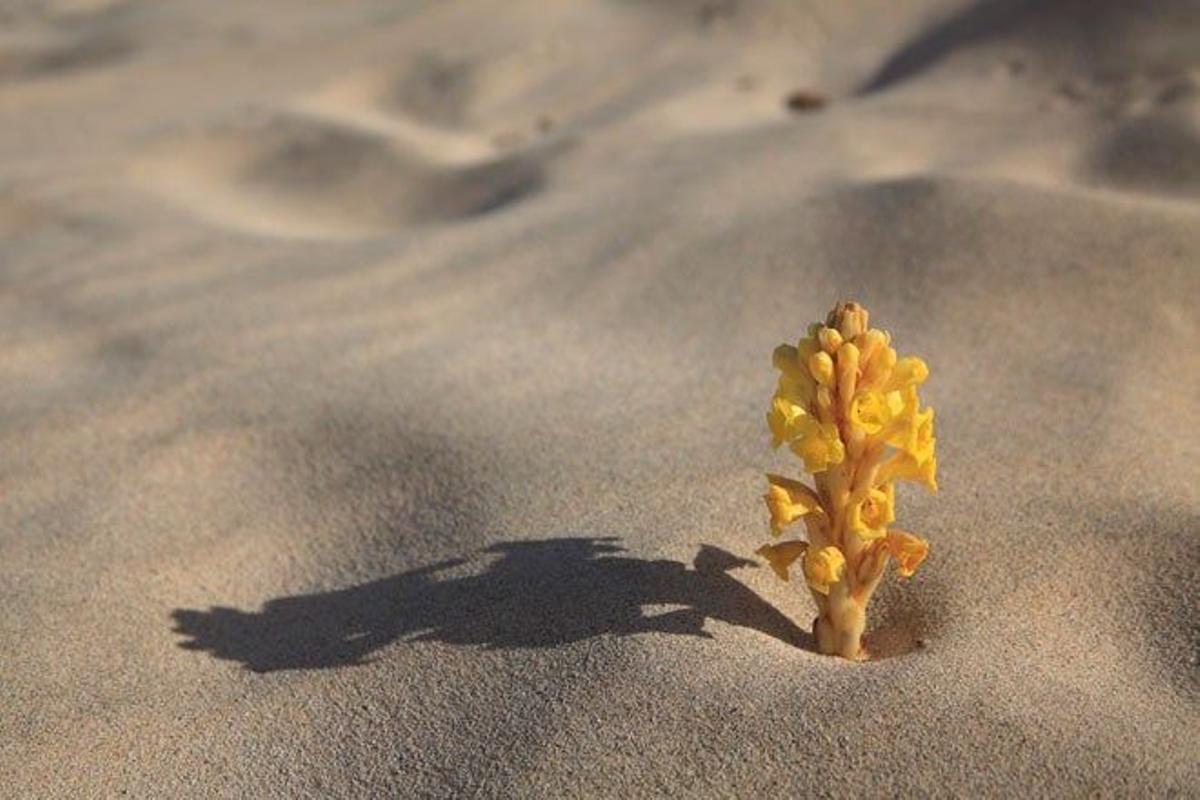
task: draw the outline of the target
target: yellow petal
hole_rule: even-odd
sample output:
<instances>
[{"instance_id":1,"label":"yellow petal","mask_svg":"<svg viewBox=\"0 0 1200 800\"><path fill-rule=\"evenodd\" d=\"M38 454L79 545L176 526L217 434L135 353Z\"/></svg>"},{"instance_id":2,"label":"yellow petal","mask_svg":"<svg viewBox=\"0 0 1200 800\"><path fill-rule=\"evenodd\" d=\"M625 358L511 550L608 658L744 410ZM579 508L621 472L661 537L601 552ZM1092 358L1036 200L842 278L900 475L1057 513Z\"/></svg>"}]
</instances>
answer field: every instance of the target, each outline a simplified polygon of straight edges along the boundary
<instances>
[{"instance_id":1,"label":"yellow petal","mask_svg":"<svg viewBox=\"0 0 1200 800\"><path fill-rule=\"evenodd\" d=\"M927 379L929 372L928 367L922 359L910 356L898 360L892 370L884 391L890 391L921 384Z\"/></svg>"},{"instance_id":2,"label":"yellow petal","mask_svg":"<svg viewBox=\"0 0 1200 800\"><path fill-rule=\"evenodd\" d=\"M839 581L845 569L845 557L837 547L827 546L815 551L811 550L806 553L803 566L806 579L808 584L813 590L827 595L831 585Z\"/></svg>"},{"instance_id":3,"label":"yellow petal","mask_svg":"<svg viewBox=\"0 0 1200 800\"><path fill-rule=\"evenodd\" d=\"M895 480L909 480L921 483L929 492L936 492L938 488L936 479L937 461L936 456L930 456L926 461L918 462L909 452L899 452L883 463L876 478L877 481L884 482Z\"/></svg>"},{"instance_id":4,"label":"yellow petal","mask_svg":"<svg viewBox=\"0 0 1200 800\"><path fill-rule=\"evenodd\" d=\"M852 424L863 429L866 434L871 435L878 434L891 419L893 415L894 404L889 402L889 396L875 390L859 391L851 402L850 411L850 420Z\"/></svg>"},{"instance_id":5,"label":"yellow petal","mask_svg":"<svg viewBox=\"0 0 1200 800\"><path fill-rule=\"evenodd\" d=\"M772 362L776 369L785 374L796 373L800 373L800 365L796 348L787 344L781 344L774 349L772 357Z\"/></svg>"},{"instance_id":6,"label":"yellow petal","mask_svg":"<svg viewBox=\"0 0 1200 800\"><path fill-rule=\"evenodd\" d=\"M844 447L838 435L837 427L831 423L821 423L809 415L797 420L796 427L798 434L790 443L791 450L803 459L808 472L816 473L826 470L830 464L841 463L844 457Z\"/></svg>"},{"instance_id":7,"label":"yellow petal","mask_svg":"<svg viewBox=\"0 0 1200 800\"><path fill-rule=\"evenodd\" d=\"M793 540L772 545L768 544L759 548L756 553L767 560L772 569L782 581L788 582L789 578L788 570L791 564L803 556L808 546L806 542L798 540Z\"/></svg>"},{"instance_id":8,"label":"yellow petal","mask_svg":"<svg viewBox=\"0 0 1200 800\"><path fill-rule=\"evenodd\" d=\"M862 538L869 540L881 538L885 535L887 525L894 521L893 492L889 491L891 485L889 483L886 488L871 489L863 500L851 504L848 509L847 522L851 530Z\"/></svg>"},{"instance_id":9,"label":"yellow petal","mask_svg":"<svg viewBox=\"0 0 1200 800\"><path fill-rule=\"evenodd\" d=\"M772 446L777 447L781 444L795 438L801 432L796 423L807 414L803 408L784 397L777 395L773 398L771 408L767 414L767 422L772 435Z\"/></svg>"},{"instance_id":10,"label":"yellow petal","mask_svg":"<svg viewBox=\"0 0 1200 800\"><path fill-rule=\"evenodd\" d=\"M770 512L772 533L777 534L785 527L805 515L818 512L823 512L819 496L811 489L799 482L778 475L767 474L769 486L764 498Z\"/></svg>"}]
</instances>

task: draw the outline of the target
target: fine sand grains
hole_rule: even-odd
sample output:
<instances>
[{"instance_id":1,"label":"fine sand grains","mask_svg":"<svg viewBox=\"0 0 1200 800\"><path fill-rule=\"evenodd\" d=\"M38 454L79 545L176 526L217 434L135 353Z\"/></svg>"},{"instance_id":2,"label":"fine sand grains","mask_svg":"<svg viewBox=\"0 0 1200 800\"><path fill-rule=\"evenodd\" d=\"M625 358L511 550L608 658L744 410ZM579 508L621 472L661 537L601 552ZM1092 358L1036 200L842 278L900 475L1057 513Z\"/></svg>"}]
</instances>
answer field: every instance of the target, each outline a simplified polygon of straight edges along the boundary
<instances>
[{"instance_id":1,"label":"fine sand grains","mask_svg":"<svg viewBox=\"0 0 1200 800\"><path fill-rule=\"evenodd\" d=\"M692 2L238 3L66 0L0 7L0 787L0 796L724 796L1189 796L1200 786L1200 572L1199 298L1200 15L1192 2ZM931 365L922 396L937 410L940 494L904 490L905 521L931 541L930 557L911 581L889 580L874 600L866 643L877 659L857 666L812 653L808 592L780 582L752 556L767 529L762 473L792 468L769 449L763 416L774 384L769 354L846 296Z\"/></svg>"}]
</instances>

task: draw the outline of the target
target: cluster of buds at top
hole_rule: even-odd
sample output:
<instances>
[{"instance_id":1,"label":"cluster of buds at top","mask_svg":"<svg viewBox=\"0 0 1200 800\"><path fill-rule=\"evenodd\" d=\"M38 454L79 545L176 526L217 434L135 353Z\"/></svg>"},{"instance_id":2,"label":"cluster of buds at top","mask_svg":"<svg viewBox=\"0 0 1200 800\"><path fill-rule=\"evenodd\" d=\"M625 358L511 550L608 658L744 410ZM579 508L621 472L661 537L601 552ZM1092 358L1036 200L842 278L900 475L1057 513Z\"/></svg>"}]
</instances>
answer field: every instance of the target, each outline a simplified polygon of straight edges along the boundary
<instances>
[{"instance_id":1,"label":"cluster of buds at top","mask_svg":"<svg viewBox=\"0 0 1200 800\"><path fill-rule=\"evenodd\" d=\"M767 417L775 448L786 443L813 476L814 487L780 475L767 474L769 489L765 496L775 537L796 521L803 521L808 538L766 545L758 551L784 581L797 560L820 612L814 622L814 636L820 652L858 660L867 657L862 645L866 606L882 578L889 559L895 559L899 575L910 577L926 556L929 544L915 535L890 527L895 518L895 480L913 480L936 492L936 464L932 408L920 409L918 387L928 377L928 367L917 357L897 358L888 333L869 327L867 310L854 302L840 302L830 313L825 324L815 323L796 346L782 344L774 351L774 364L781 374Z\"/></svg>"}]
</instances>

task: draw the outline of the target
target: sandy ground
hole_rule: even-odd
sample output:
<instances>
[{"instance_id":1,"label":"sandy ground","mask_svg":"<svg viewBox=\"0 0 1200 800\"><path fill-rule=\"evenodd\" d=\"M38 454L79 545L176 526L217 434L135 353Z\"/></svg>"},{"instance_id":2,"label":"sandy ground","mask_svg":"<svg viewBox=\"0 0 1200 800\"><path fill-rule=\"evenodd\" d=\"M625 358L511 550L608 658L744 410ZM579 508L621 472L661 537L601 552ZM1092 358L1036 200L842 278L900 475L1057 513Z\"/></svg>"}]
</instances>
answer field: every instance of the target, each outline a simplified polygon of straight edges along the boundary
<instances>
[{"instance_id":1,"label":"sandy ground","mask_svg":"<svg viewBox=\"0 0 1200 800\"><path fill-rule=\"evenodd\" d=\"M494 2L7 2L0 9L0 789L5 797L353 796L1200 796L1200 433L1200 6L1193 2ZM933 552L917 578L891 583L871 608L871 663L852 665L809 650L812 600L753 561L766 533L762 472L793 466L768 448L763 416L774 383L769 354L843 297L855 297L933 372L924 394L938 412L941 494L901 493L899 522L929 538ZM792 92L820 92L824 108L788 110Z\"/></svg>"}]
</instances>

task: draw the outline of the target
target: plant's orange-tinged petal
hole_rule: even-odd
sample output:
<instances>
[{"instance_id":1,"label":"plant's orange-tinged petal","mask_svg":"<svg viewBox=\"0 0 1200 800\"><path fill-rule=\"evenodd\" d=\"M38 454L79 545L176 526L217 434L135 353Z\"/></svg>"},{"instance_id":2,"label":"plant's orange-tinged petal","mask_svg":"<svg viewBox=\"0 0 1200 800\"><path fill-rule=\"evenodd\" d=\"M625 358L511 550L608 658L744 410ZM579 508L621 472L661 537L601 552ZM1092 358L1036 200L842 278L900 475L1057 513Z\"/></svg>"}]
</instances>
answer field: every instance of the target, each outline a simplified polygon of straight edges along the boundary
<instances>
[{"instance_id":1,"label":"plant's orange-tinged petal","mask_svg":"<svg viewBox=\"0 0 1200 800\"><path fill-rule=\"evenodd\" d=\"M887 535L887 543L888 549L897 562L897 573L904 577L911 576L927 556L929 548L927 541L910 533L898 530L890 530Z\"/></svg>"}]
</instances>

